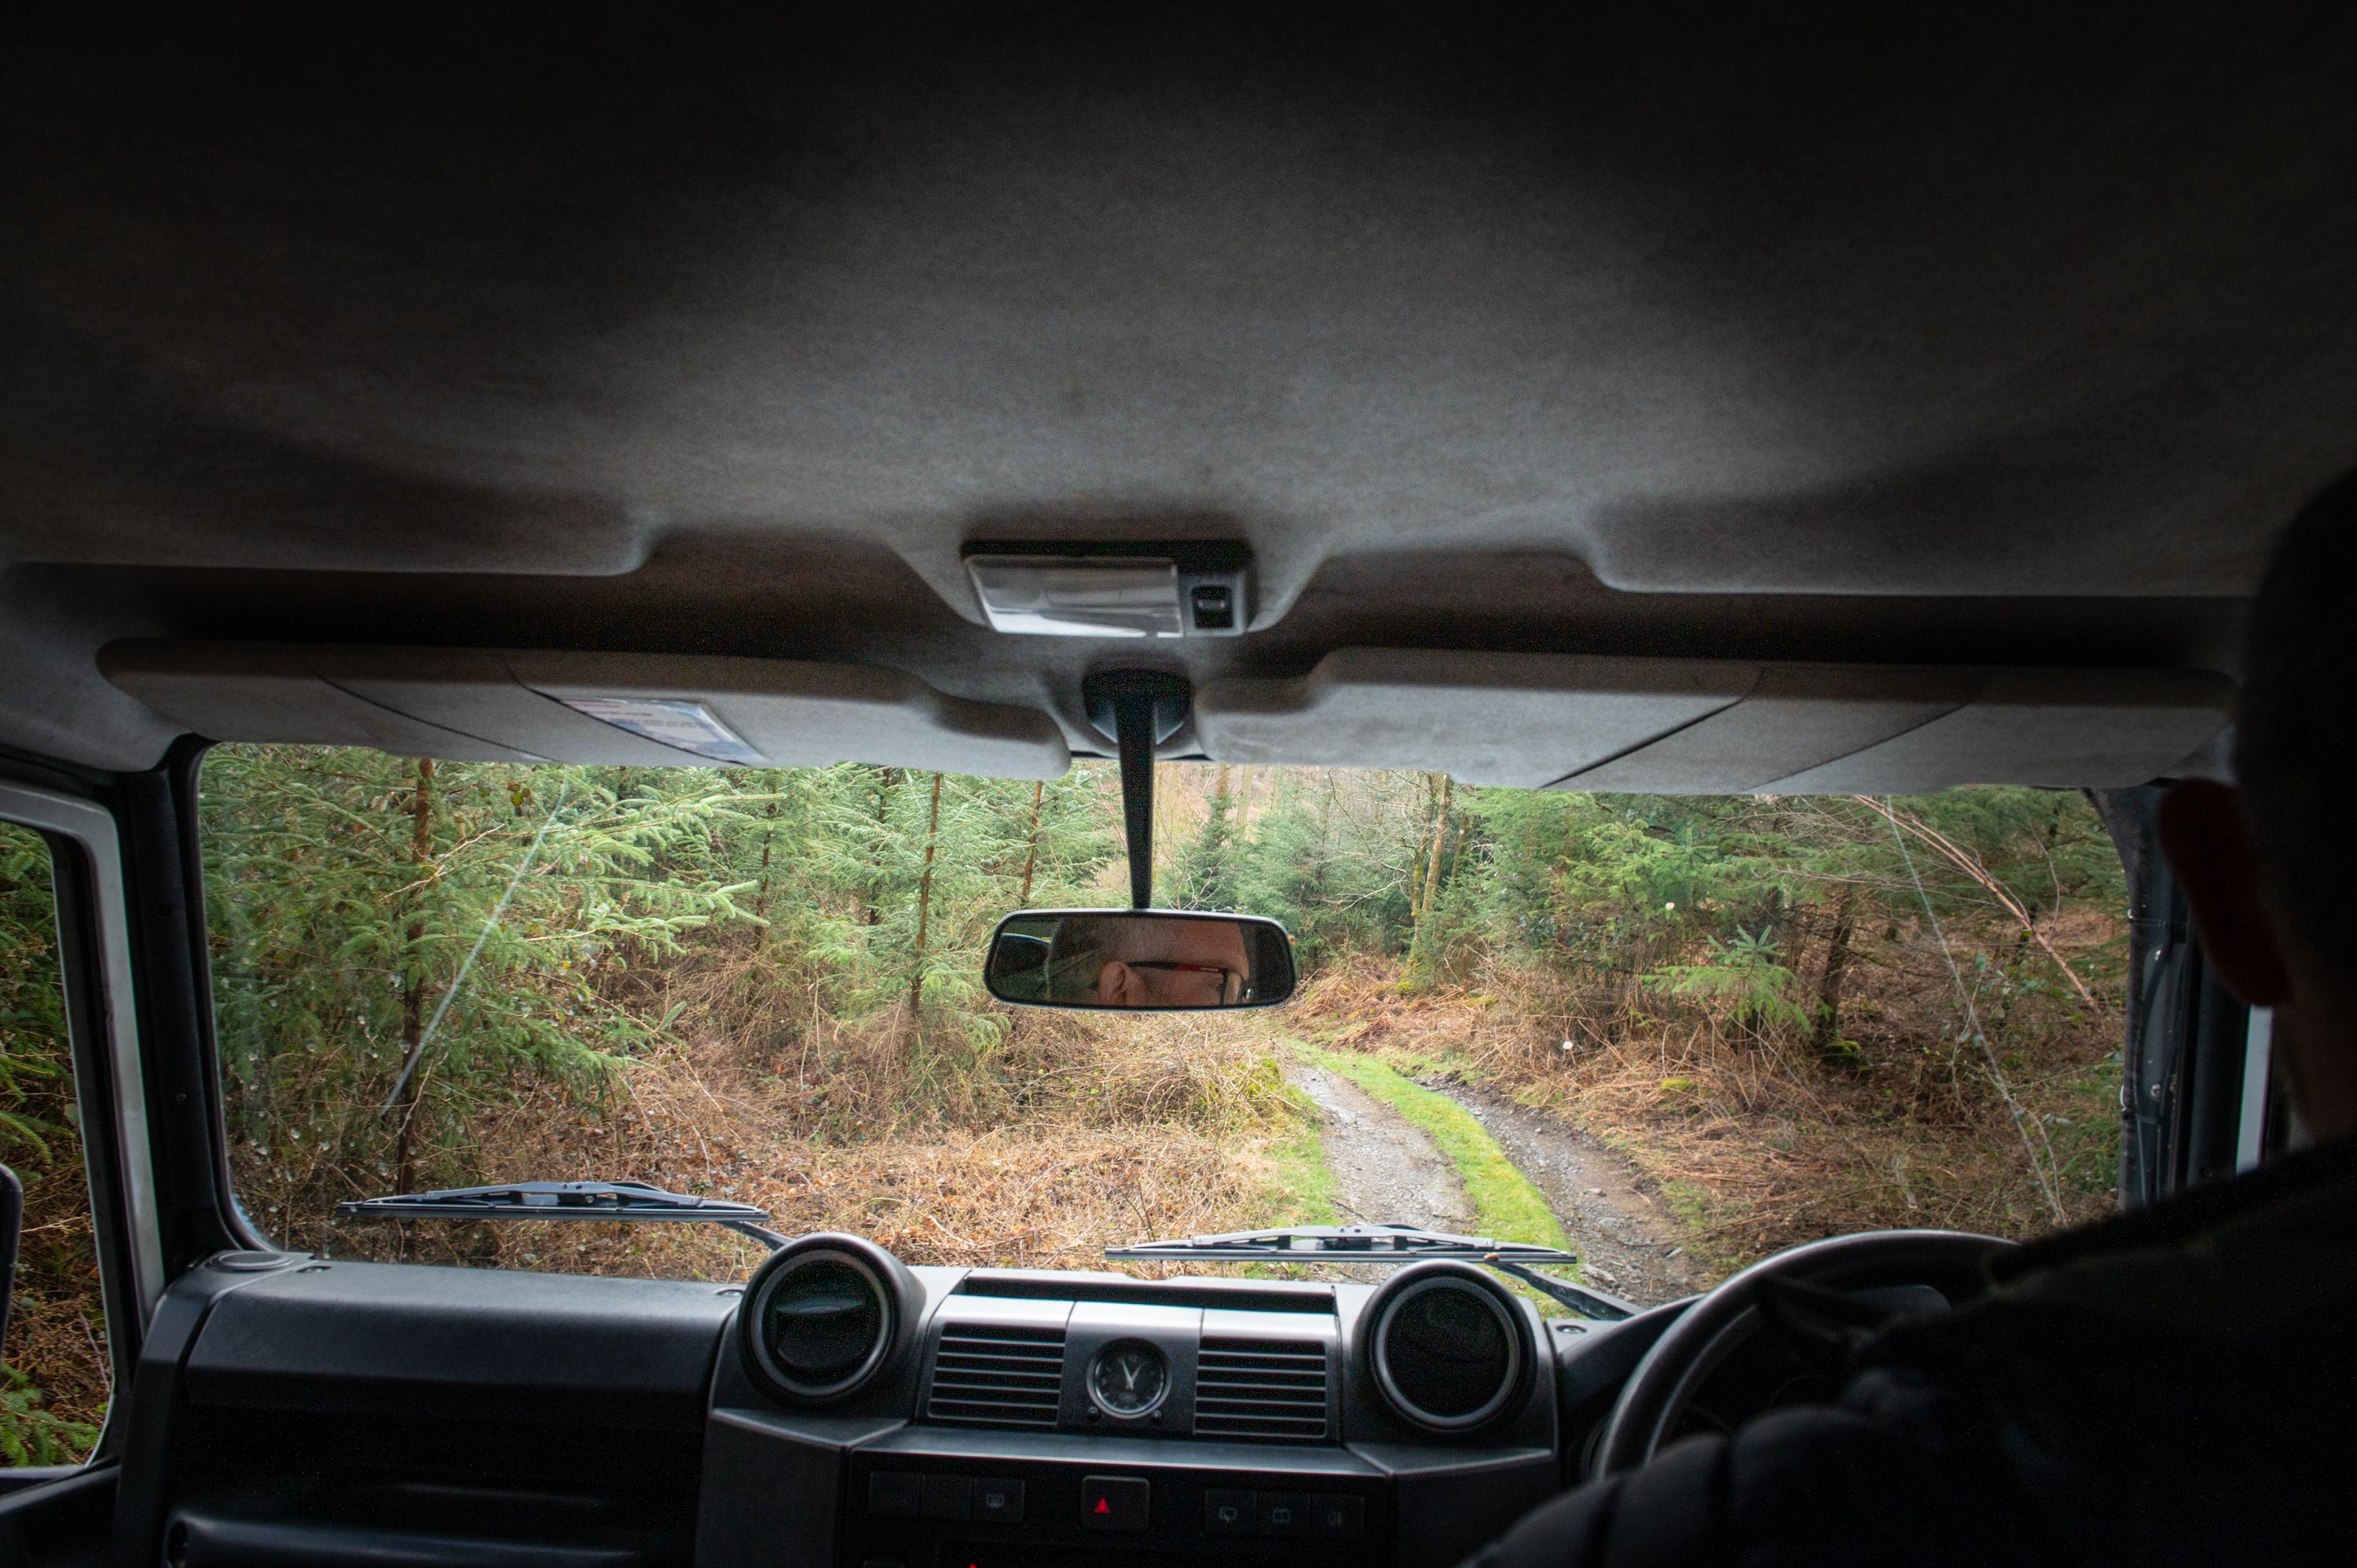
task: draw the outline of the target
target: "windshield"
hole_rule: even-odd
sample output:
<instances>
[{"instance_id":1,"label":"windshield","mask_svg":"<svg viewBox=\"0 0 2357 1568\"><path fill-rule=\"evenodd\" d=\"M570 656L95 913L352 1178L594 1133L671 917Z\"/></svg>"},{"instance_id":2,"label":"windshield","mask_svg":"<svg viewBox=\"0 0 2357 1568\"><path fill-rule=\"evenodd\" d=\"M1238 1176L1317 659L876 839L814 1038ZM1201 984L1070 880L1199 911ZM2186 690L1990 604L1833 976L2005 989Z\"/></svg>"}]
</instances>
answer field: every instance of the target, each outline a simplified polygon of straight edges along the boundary
<instances>
[{"instance_id":1,"label":"windshield","mask_svg":"<svg viewBox=\"0 0 2357 1568\"><path fill-rule=\"evenodd\" d=\"M222 745L205 759L199 793L214 1003L234 1184L254 1226L283 1245L346 1256L638 1274L739 1278L759 1253L712 1227L334 1218L338 1203L430 1188L528 1180L628 1180L759 1206L775 1230L861 1232L912 1262L1096 1267L1106 1246L1290 1224L1398 1222L1573 1250L1589 1283L1641 1303L1672 1298L1781 1245L1829 1232L1904 1224L2022 1235L2106 1209L2115 1183L2125 895L2117 854L2080 795L1995 788L1908 799L1642 798L1469 788L1426 774L1158 764L1156 902L1273 916L1293 934L1302 988L1278 1009L1151 1016L1008 1008L982 988L984 946L1010 909L1126 905L1118 782L1111 764L1087 763L1045 785L847 765L822 770L662 769L427 761L350 749Z\"/></svg>"}]
</instances>

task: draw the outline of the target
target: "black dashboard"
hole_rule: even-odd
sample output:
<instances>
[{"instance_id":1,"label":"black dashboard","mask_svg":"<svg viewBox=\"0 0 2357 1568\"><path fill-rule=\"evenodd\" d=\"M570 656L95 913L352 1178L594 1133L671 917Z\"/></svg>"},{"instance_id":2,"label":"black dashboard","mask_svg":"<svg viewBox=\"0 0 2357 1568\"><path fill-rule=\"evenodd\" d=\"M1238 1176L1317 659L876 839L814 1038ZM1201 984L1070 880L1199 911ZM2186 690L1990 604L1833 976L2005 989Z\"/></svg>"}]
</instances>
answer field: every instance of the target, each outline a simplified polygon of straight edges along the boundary
<instances>
[{"instance_id":1,"label":"black dashboard","mask_svg":"<svg viewBox=\"0 0 2357 1568\"><path fill-rule=\"evenodd\" d=\"M1581 1442L1663 1314L1608 1326L1550 1323L1484 1272L1458 1262L1413 1264L1377 1284L904 1267L868 1242L813 1236L772 1257L744 1287L335 1262L273 1253L225 1254L175 1283L144 1350L117 1508L115 1559L127 1568L242 1563L695 1564L706 1568L940 1568L1221 1561L1421 1567L1455 1563L1569 1482Z\"/></svg>"},{"instance_id":2,"label":"black dashboard","mask_svg":"<svg viewBox=\"0 0 2357 1568\"><path fill-rule=\"evenodd\" d=\"M1420 1264L1377 1286L1212 1278L1147 1282L1111 1274L901 1268L876 1249L849 1238L807 1238L757 1273L716 1373L697 1559L707 1563L917 1568L1001 1563L1253 1561L1302 1563L1452 1563L1561 1484L1549 1332L1527 1305L1469 1265ZM793 1473L797 1504L732 1479ZM832 1498L828 1530L813 1530L818 1498ZM799 1545L781 1556L776 1542L791 1530Z\"/></svg>"}]
</instances>

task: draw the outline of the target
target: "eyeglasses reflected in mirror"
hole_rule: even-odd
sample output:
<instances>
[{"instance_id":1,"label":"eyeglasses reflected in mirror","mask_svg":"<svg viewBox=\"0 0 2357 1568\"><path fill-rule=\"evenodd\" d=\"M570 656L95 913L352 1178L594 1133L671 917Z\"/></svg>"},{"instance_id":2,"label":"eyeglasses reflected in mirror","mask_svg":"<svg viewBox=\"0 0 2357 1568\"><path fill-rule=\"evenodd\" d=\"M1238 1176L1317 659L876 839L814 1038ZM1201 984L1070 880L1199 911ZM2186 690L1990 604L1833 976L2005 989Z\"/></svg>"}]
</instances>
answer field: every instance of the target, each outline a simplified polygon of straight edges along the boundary
<instances>
[{"instance_id":1,"label":"eyeglasses reflected in mirror","mask_svg":"<svg viewBox=\"0 0 2357 1568\"><path fill-rule=\"evenodd\" d=\"M1273 1005L1290 997L1297 978L1289 937L1277 921L1244 915L1138 910L1049 910L1018 912L1003 919L993 939L985 968L985 985L994 998L1020 1005L1143 1012L1211 1010Z\"/></svg>"}]
</instances>

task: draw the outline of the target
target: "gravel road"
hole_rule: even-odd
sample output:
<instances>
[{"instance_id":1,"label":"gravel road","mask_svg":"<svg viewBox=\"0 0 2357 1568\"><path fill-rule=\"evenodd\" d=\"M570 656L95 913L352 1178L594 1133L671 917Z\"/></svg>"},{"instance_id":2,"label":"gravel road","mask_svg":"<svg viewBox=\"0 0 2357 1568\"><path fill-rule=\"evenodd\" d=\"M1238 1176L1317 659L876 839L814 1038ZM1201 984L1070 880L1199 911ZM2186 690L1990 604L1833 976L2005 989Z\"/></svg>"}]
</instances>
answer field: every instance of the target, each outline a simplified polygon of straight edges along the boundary
<instances>
[{"instance_id":1,"label":"gravel road","mask_svg":"<svg viewBox=\"0 0 2357 1568\"><path fill-rule=\"evenodd\" d=\"M1644 1306L1679 1299L1712 1283L1698 1264L1677 1245L1674 1220L1626 1162L1574 1124L1491 1090L1451 1080L1428 1082L1426 1086L1449 1096L1477 1118L1523 1174L1546 1197L1591 1283Z\"/></svg>"},{"instance_id":2,"label":"gravel road","mask_svg":"<svg viewBox=\"0 0 2357 1568\"><path fill-rule=\"evenodd\" d=\"M1342 1223L1399 1223L1463 1233L1472 1225L1471 1208L1454 1165L1420 1130L1341 1076L1306 1067L1295 1069L1290 1076L1318 1107L1324 1118L1325 1155L1336 1179L1336 1206Z\"/></svg>"},{"instance_id":3,"label":"gravel road","mask_svg":"<svg viewBox=\"0 0 2357 1568\"><path fill-rule=\"evenodd\" d=\"M1507 1155L1548 1200L1593 1284L1646 1306L1688 1295L1706 1283L1700 1269L1677 1247L1671 1218L1622 1161L1577 1127L1494 1092L1448 1080L1426 1085L1455 1100L1480 1121ZM1454 1165L1423 1132L1343 1077L1297 1065L1287 1075L1318 1108L1323 1117L1325 1157L1335 1176L1337 1214L1343 1222L1398 1222L1466 1234L1476 1229L1470 1205ZM1383 1277L1388 1271L1354 1268L1335 1271L1346 1277Z\"/></svg>"}]
</instances>

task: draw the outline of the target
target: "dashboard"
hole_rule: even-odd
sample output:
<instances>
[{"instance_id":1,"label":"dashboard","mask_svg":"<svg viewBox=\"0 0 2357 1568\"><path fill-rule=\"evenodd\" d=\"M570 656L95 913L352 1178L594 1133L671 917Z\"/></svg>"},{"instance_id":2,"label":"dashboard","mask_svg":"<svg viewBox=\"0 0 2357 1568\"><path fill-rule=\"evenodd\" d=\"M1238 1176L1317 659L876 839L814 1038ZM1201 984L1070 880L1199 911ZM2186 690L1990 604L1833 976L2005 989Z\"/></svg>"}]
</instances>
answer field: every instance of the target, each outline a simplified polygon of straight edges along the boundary
<instances>
[{"instance_id":1,"label":"dashboard","mask_svg":"<svg viewBox=\"0 0 2357 1568\"><path fill-rule=\"evenodd\" d=\"M856 1237L814 1235L775 1253L742 1286L333 1261L267 1251L218 1255L176 1279L153 1320L131 1399L113 1533L119 1563L515 1564L517 1568L1079 1568L1085 1563L1165 1568L1204 1562L1448 1568L1576 1479L1587 1439L1676 1305L1609 1326L1545 1320L1486 1272L1458 1262L1417 1262L1372 1283L1223 1278L1138 1279L1103 1273L910 1268Z\"/></svg>"},{"instance_id":2,"label":"dashboard","mask_svg":"<svg viewBox=\"0 0 2357 1568\"><path fill-rule=\"evenodd\" d=\"M822 1235L779 1252L751 1280L715 1378L697 1561L815 1568L992 1568L992 1564L1178 1563L1207 1559L1304 1564L1455 1563L1565 1484L1555 1347L1585 1330L1550 1325L1483 1270L1436 1262L1398 1270L1380 1284L1220 1279L1144 1281L1111 1273L909 1268L857 1238ZM830 1530L809 1529L817 1509L784 1504L776 1479L795 1498L833 1499ZM771 1487L738 1486L733 1477L769 1477Z\"/></svg>"}]
</instances>

